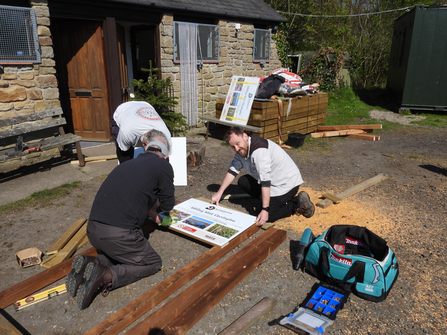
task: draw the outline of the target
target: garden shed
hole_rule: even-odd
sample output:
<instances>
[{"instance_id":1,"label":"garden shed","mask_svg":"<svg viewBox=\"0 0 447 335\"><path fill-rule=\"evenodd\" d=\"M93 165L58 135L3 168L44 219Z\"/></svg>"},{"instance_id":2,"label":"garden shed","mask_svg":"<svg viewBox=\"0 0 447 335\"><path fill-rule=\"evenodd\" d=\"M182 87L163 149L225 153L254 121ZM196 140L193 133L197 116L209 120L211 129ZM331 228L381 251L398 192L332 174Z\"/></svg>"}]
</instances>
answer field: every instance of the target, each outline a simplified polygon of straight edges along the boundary
<instances>
[{"instance_id":1,"label":"garden shed","mask_svg":"<svg viewBox=\"0 0 447 335\"><path fill-rule=\"evenodd\" d=\"M417 5L410 11L395 20L387 83L387 87L392 93L400 109L406 109L447 112L447 64L447 6L433 5L429 6Z\"/></svg>"}]
</instances>

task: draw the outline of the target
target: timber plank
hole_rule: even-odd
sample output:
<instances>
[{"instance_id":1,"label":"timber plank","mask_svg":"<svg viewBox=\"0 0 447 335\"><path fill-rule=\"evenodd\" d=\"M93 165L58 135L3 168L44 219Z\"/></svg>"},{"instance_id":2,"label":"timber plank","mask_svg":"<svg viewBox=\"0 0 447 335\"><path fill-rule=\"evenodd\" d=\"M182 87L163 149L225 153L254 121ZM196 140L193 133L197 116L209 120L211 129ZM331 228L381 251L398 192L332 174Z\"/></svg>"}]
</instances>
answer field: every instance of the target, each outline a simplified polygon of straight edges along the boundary
<instances>
[{"instance_id":1,"label":"timber plank","mask_svg":"<svg viewBox=\"0 0 447 335\"><path fill-rule=\"evenodd\" d=\"M353 195L361 191L382 181L388 178L389 177L382 174L380 174L363 182L359 183L359 184L344 191L335 195L336 198L343 199ZM322 208L326 208L333 204L333 200L325 199L317 203L317 206Z\"/></svg>"},{"instance_id":2,"label":"timber plank","mask_svg":"<svg viewBox=\"0 0 447 335\"><path fill-rule=\"evenodd\" d=\"M277 304L277 300L268 297L264 297L263 299L254 306L246 313L238 319L232 324L227 328L218 335L238 335L242 333L258 321L261 317L267 313Z\"/></svg>"},{"instance_id":3,"label":"timber plank","mask_svg":"<svg viewBox=\"0 0 447 335\"><path fill-rule=\"evenodd\" d=\"M215 246L188 264L147 292L133 301L110 317L86 333L85 335L116 334L124 329L136 320L168 297L192 279L225 255L241 243L257 232L260 228L253 225L231 241L224 247Z\"/></svg>"},{"instance_id":4,"label":"timber plank","mask_svg":"<svg viewBox=\"0 0 447 335\"><path fill-rule=\"evenodd\" d=\"M360 129L364 130L369 129L382 129L382 124L371 124L369 125L344 125L324 126L318 126L318 131L329 131L336 130L355 129Z\"/></svg>"},{"instance_id":5,"label":"timber plank","mask_svg":"<svg viewBox=\"0 0 447 335\"><path fill-rule=\"evenodd\" d=\"M23 335L23 333L18 330L14 325L9 322L3 314L0 314L0 335Z\"/></svg>"},{"instance_id":6,"label":"timber plank","mask_svg":"<svg viewBox=\"0 0 447 335\"><path fill-rule=\"evenodd\" d=\"M271 228L263 233L258 237L204 276L154 312L128 331L132 334L148 334L158 329L164 334L182 334L185 332L219 301L233 288L254 269L272 252L286 239L286 231ZM166 330L162 329L169 325Z\"/></svg>"},{"instance_id":7,"label":"timber plank","mask_svg":"<svg viewBox=\"0 0 447 335\"><path fill-rule=\"evenodd\" d=\"M17 301L26 297L51 284L67 275L71 270L71 265L74 257L69 258L61 263L56 265L49 269L43 271L1 292L0 293L0 308L3 309ZM97 255L96 249L93 247L79 254L95 256Z\"/></svg>"},{"instance_id":8,"label":"timber plank","mask_svg":"<svg viewBox=\"0 0 447 335\"><path fill-rule=\"evenodd\" d=\"M0 139L19 135L54 127L62 126L66 124L65 118L57 118L41 123L23 124L12 129L5 130L0 133Z\"/></svg>"},{"instance_id":9,"label":"timber plank","mask_svg":"<svg viewBox=\"0 0 447 335\"><path fill-rule=\"evenodd\" d=\"M76 233L84 224L87 220L87 218L83 218L74 222L54 244L47 250L46 254L49 254L53 252L61 250Z\"/></svg>"},{"instance_id":10,"label":"timber plank","mask_svg":"<svg viewBox=\"0 0 447 335\"><path fill-rule=\"evenodd\" d=\"M238 284L246 277L279 246L285 240L287 233L283 230L271 228L258 237L195 283L169 302L175 304L186 301L186 305L178 316L174 318L166 306L168 302L158 310L163 310L165 315L169 316L169 323L156 334L173 334L177 335L184 334L223 298ZM135 327L136 332L130 332L133 334L148 334L148 330L158 329L151 324L146 322L155 312L150 316ZM144 325L142 329L140 325Z\"/></svg>"},{"instance_id":11,"label":"timber plank","mask_svg":"<svg viewBox=\"0 0 447 335\"><path fill-rule=\"evenodd\" d=\"M41 264L43 267L50 268L54 266L71 257L75 252L78 248L81 242L83 242L86 237L87 223L85 222L81 227L76 233L62 249L58 251L54 258L47 262Z\"/></svg>"},{"instance_id":12,"label":"timber plank","mask_svg":"<svg viewBox=\"0 0 447 335\"><path fill-rule=\"evenodd\" d=\"M354 134L362 134L366 132L365 130L357 129L349 129L345 130L341 130L327 131L321 132L311 133L311 137L314 138L329 137L344 136Z\"/></svg>"},{"instance_id":13,"label":"timber plank","mask_svg":"<svg viewBox=\"0 0 447 335\"><path fill-rule=\"evenodd\" d=\"M11 125L14 125L19 124L25 122L30 122L40 120L47 117L51 117L64 114L63 113L62 108L57 108L44 111L27 114L13 117L4 119L0 119L0 128Z\"/></svg>"},{"instance_id":14,"label":"timber plank","mask_svg":"<svg viewBox=\"0 0 447 335\"><path fill-rule=\"evenodd\" d=\"M365 140L374 141L380 140L380 136L371 134L352 134L347 136L348 138L352 138Z\"/></svg>"}]
</instances>

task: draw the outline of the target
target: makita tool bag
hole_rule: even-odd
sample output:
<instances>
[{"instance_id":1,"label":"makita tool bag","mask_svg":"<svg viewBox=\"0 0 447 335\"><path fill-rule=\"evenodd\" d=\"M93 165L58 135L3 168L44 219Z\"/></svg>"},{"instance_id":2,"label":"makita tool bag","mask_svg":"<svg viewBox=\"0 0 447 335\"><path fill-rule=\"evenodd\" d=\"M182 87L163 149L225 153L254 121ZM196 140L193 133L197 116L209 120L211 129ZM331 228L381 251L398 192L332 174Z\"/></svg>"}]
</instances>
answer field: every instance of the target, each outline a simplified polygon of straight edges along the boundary
<instances>
[{"instance_id":1,"label":"makita tool bag","mask_svg":"<svg viewBox=\"0 0 447 335\"><path fill-rule=\"evenodd\" d=\"M398 263L393 251L388 247L386 241L364 227L349 225L336 225L327 229L323 234L312 241L307 247L304 260L304 270L319 279L340 287L351 292L364 299L377 302L384 300L387 296L398 276Z\"/></svg>"}]
</instances>

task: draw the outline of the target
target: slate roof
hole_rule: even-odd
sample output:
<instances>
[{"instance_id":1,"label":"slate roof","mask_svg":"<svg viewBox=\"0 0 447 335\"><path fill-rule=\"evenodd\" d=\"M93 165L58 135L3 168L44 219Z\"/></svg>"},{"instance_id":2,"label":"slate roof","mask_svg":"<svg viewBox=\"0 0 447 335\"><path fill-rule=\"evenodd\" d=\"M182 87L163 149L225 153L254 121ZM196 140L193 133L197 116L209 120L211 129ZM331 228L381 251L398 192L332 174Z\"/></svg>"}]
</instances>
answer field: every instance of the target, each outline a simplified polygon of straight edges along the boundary
<instances>
[{"instance_id":1,"label":"slate roof","mask_svg":"<svg viewBox=\"0 0 447 335\"><path fill-rule=\"evenodd\" d=\"M211 14L221 18L238 18L247 20L266 21L274 23L284 22L288 21L283 16L278 13L271 7L261 0L106 0L110 2L147 6L157 9L172 10L177 11L192 12L200 14Z\"/></svg>"}]
</instances>

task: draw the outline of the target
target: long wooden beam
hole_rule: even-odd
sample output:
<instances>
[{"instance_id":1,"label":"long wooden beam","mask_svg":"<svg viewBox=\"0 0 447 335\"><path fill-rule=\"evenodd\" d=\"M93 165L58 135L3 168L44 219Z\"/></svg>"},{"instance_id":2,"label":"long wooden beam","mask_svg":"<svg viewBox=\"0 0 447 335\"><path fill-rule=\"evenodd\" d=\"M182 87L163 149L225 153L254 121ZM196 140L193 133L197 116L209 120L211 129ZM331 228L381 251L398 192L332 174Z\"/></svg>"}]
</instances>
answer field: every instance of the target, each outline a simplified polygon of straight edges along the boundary
<instances>
[{"instance_id":1,"label":"long wooden beam","mask_svg":"<svg viewBox=\"0 0 447 335\"><path fill-rule=\"evenodd\" d=\"M184 334L202 317L213 307L243 279L274 251L286 238L286 231L280 230L272 227L260 236L241 249L235 254L165 304L145 319L129 330L129 334L156 334L157 329L161 331L157 334Z\"/></svg>"},{"instance_id":2,"label":"long wooden beam","mask_svg":"<svg viewBox=\"0 0 447 335\"><path fill-rule=\"evenodd\" d=\"M383 174L380 174L363 182L359 183L359 184L344 191L335 195L335 197L342 199L346 198L359 192L384 180L388 178L388 177ZM328 199L324 199L317 203L317 206L322 208L326 208L333 204L333 201Z\"/></svg>"},{"instance_id":3,"label":"long wooden beam","mask_svg":"<svg viewBox=\"0 0 447 335\"><path fill-rule=\"evenodd\" d=\"M323 126L319 125L317 129L317 131L331 131L336 130L355 129L360 129L364 130L371 129L382 129L382 124L370 124L368 125L339 125L327 126Z\"/></svg>"},{"instance_id":4,"label":"long wooden beam","mask_svg":"<svg viewBox=\"0 0 447 335\"><path fill-rule=\"evenodd\" d=\"M376 135L368 134L352 134L347 136L349 138L361 139L363 140L376 141L380 140L380 136Z\"/></svg>"},{"instance_id":5,"label":"long wooden beam","mask_svg":"<svg viewBox=\"0 0 447 335\"><path fill-rule=\"evenodd\" d=\"M254 225L232 240L224 247L215 246L185 266L150 290L145 293L141 296L133 301L97 326L88 331L85 335L116 334L124 329L136 320L168 297L192 279L244 241L260 229Z\"/></svg>"},{"instance_id":6,"label":"long wooden beam","mask_svg":"<svg viewBox=\"0 0 447 335\"><path fill-rule=\"evenodd\" d=\"M356 129L349 129L345 130L341 130L327 131L312 133L310 134L312 138L330 137L343 136L354 134L363 134L367 131L366 130Z\"/></svg>"},{"instance_id":7,"label":"long wooden beam","mask_svg":"<svg viewBox=\"0 0 447 335\"><path fill-rule=\"evenodd\" d=\"M71 266L74 256L48 269L43 271L36 275L13 286L1 292L0 293L0 308L3 309L17 301L26 297L51 284L67 275L72 270ZM96 249L93 247L79 254L95 256L97 255Z\"/></svg>"},{"instance_id":8,"label":"long wooden beam","mask_svg":"<svg viewBox=\"0 0 447 335\"><path fill-rule=\"evenodd\" d=\"M243 333L250 327L259 320L262 316L266 314L277 304L277 300L267 297L265 297L253 307L249 311L239 318L232 324L218 335L239 335Z\"/></svg>"}]
</instances>

